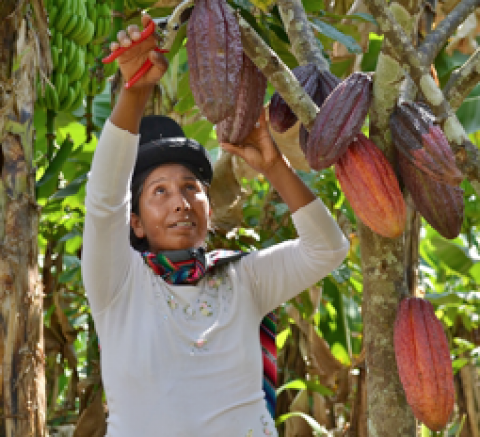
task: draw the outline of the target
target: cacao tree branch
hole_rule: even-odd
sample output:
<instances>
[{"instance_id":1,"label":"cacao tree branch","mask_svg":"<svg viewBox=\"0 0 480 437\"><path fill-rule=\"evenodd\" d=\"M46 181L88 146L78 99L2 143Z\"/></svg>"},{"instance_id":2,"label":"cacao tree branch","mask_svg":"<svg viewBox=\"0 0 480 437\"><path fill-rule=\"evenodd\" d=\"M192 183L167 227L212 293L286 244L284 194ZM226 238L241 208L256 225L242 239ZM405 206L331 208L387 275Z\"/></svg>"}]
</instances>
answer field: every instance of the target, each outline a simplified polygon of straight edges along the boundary
<instances>
[{"instance_id":1,"label":"cacao tree branch","mask_svg":"<svg viewBox=\"0 0 480 437\"><path fill-rule=\"evenodd\" d=\"M292 52L298 61L300 65L305 65L309 63L315 64L322 70L329 70L329 64L323 56L311 27L303 6L301 0L278 0L277 5L286 31L290 40Z\"/></svg>"},{"instance_id":2,"label":"cacao tree branch","mask_svg":"<svg viewBox=\"0 0 480 437\"><path fill-rule=\"evenodd\" d=\"M174 41L178 31L181 25L181 16L184 11L194 5L194 0L185 0L176 6L174 10L168 19L164 33L165 39L163 45L163 49L170 49Z\"/></svg>"},{"instance_id":3,"label":"cacao tree branch","mask_svg":"<svg viewBox=\"0 0 480 437\"><path fill-rule=\"evenodd\" d=\"M278 56L263 40L249 24L238 14L238 18L241 34L242 43L244 51L247 55L268 79L297 116L301 123L309 130L313 126L318 108L301 86L291 71Z\"/></svg>"},{"instance_id":4,"label":"cacao tree branch","mask_svg":"<svg viewBox=\"0 0 480 437\"><path fill-rule=\"evenodd\" d=\"M441 91L437 86L429 71L420 59L410 40L401 27L393 17L384 0L368 0L368 5L382 32L394 48L396 61L402 64L402 66L411 77L433 112L438 118L456 156L457 165L472 183L476 191L480 194L480 162L478 150L469 140L468 136Z\"/></svg>"},{"instance_id":5,"label":"cacao tree branch","mask_svg":"<svg viewBox=\"0 0 480 437\"><path fill-rule=\"evenodd\" d=\"M426 36L419 48L418 53L425 66L430 65L434 60L438 53L457 28L480 4L480 0L462 0L448 16L439 23L435 30L426 35Z\"/></svg>"},{"instance_id":6,"label":"cacao tree branch","mask_svg":"<svg viewBox=\"0 0 480 437\"><path fill-rule=\"evenodd\" d=\"M480 80L480 48L473 53L464 65L453 72L443 90L445 97L451 106L453 110L458 109L464 100Z\"/></svg>"}]
</instances>

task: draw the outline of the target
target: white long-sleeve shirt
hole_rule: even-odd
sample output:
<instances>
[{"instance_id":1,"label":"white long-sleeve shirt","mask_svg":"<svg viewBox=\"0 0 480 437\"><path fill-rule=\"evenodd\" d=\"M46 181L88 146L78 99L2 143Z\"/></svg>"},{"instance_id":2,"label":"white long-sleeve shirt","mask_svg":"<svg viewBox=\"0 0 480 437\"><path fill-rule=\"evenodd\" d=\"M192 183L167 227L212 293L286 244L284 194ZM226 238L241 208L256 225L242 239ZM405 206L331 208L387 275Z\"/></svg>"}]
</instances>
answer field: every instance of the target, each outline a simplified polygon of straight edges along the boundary
<instances>
[{"instance_id":1,"label":"white long-sleeve shirt","mask_svg":"<svg viewBox=\"0 0 480 437\"><path fill-rule=\"evenodd\" d=\"M313 201L291 215L300 238L252 253L218 270L215 275L208 275L196 285L169 285L155 275L129 243L129 188L138 146L138 136L118 128L107 121L97 146L87 186L85 223L82 260L82 274L101 346L101 370L109 409L107 437L221 437L277 436L274 424L266 408L262 386L262 364L259 328L263 316L316 282L336 268L346 256L349 244L321 200Z\"/></svg>"}]
</instances>

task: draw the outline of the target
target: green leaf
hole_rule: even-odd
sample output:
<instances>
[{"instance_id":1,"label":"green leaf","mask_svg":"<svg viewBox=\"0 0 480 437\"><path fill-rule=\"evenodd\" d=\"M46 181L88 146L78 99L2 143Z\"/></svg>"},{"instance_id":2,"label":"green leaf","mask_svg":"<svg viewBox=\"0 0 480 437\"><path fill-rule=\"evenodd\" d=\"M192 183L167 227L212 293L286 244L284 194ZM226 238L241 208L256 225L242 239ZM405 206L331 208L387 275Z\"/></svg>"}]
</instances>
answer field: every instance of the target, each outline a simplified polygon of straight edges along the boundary
<instances>
[{"instance_id":1,"label":"green leaf","mask_svg":"<svg viewBox=\"0 0 480 437\"><path fill-rule=\"evenodd\" d=\"M299 412L292 412L283 415L276 419L275 422L276 426L284 422L291 417L301 417L305 419L317 436L330 435L327 429L321 425L314 419L310 416L306 414Z\"/></svg>"},{"instance_id":2,"label":"green leaf","mask_svg":"<svg viewBox=\"0 0 480 437\"><path fill-rule=\"evenodd\" d=\"M463 126L467 134L473 133L480 130L480 118L477 116L480 112L480 85L477 85L471 92L467 98L463 102L459 109L457 110L456 114L459 120Z\"/></svg>"},{"instance_id":3,"label":"green leaf","mask_svg":"<svg viewBox=\"0 0 480 437\"><path fill-rule=\"evenodd\" d=\"M85 183L87 179L87 173L85 173L77 178L64 188L58 191L52 196L51 195L51 199L58 199L65 198L72 195L76 194Z\"/></svg>"},{"instance_id":4,"label":"green leaf","mask_svg":"<svg viewBox=\"0 0 480 437\"><path fill-rule=\"evenodd\" d=\"M442 262L454 271L464 275L469 275L469 271L473 265L473 261L468 254L466 248L460 246L460 245L444 239L440 237L431 237L430 242L434 252Z\"/></svg>"},{"instance_id":5,"label":"green leaf","mask_svg":"<svg viewBox=\"0 0 480 437\"><path fill-rule=\"evenodd\" d=\"M361 66L362 71L375 71L379 54L383 44L383 37L373 33L370 33L369 40L369 44L367 52L363 55L362 59Z\"/></svg>"},{"instance_id":6,"label":"green leaf","mask_svg":"<svg viewBox=\"0 0 480 437\"><path fill-rule=\"evenodd\" d=\"M287 339L291 334L291 331L289 327L286 328L276 335L275 340L277 349L282 349L284 346Z\"/></svg>"},{"instance_id":7,"label":"green leaf","mask_svg":"<svg viewBox=\"0 0 480 437\"><path fill-rule=\"evenodd\" d=\"M455 374L463 367L469 363L469 359L463 358L458 358L454 360L453 359L452 365L454 373Z\"/></svg>"},{"instance_id":8,"label":"green leaf","mask_svg":"<svg viewBox=\"0 0 480 437\"><path fill-rule=\"evenodd\" d=\"M317 392L325 396L329 396L334 395L332 391L317 381L308 381L301 379L296 379L286 383L280 387L276 391L276 396L279 396L281 392L287 389L307 390Z\"/></svg>"},{"instance_id":9,"label":"green leaf","mask_svg":"<svg viewBox=\"0 0 480 437\"><path fill-rule=\"evenodd\" d=\"M72 282L72 281L80 276L80 266L78 266L67 270L63 272L59 275L58 281L61 283L65 283Z\"/></svg>"},{"instance_id":10,"label":"green leaf","mask_svg":"<svg viewBox=\"0 0 480 437\"><path fill-rule=\"evenodd\" d=\"M350 53L354 53L358 54L362 53L362 50L353 37L345 34L341 32L333 26L316 18L314 18L311 20L316 30L322 34L330 38L339 42L344 45Z\"/></svg>"},{"instance_id":11,"label":"green leaf","mask_svg":"<svg viewBox=\"0 0 480 437\"><path fill-rule=\"evenodd\" d=\"M73 148L74 143L68 135L61 145L60 148L48 166L45 172L42 176L40 180L36 184L37 189L42 186L53 178L57 177L61 170L63 165L68 158Z\"/></svg>"},{"instance_id":12,"label":"green leaf","mask_svg":"<svg viewBox=\"0 0 480 437\"><path fill-rule=\"evenodd\" d=\"M323 0L302 0L302 3L306 13L323 11L325 8Z\"/></svg>"}]
</instances>

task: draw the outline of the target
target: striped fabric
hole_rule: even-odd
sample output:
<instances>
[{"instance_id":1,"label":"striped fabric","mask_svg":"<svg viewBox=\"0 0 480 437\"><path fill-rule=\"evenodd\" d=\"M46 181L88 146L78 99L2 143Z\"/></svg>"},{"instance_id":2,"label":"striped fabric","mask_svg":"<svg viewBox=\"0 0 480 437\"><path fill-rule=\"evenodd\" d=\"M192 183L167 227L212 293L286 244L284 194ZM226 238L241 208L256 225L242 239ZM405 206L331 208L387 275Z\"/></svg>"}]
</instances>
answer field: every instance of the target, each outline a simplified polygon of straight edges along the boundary
<instances>
[{"instance_id":1,"label":"striped fabric","mask_svg":"<svg viewBox=\"0 0 480 437\"><path fill-rule=\"evenodd\" d=\"M193 283L202 278L208 269L235 261L248 254L247 252L225 250L221 249L205 253L202 248L185 250L164 252L155 255L149 252L142 253L145 262L153 271L168 283L173 284L186 284ZM276 401L275 390L277 382L277 369L276 364L277 354L275 341L277 318L273 312L263 318L260 328L260 339L262 350L263 366L264 370L263 385L268 409L273 418L275 418L275 405Z\"/></svg>"}]
</instances>

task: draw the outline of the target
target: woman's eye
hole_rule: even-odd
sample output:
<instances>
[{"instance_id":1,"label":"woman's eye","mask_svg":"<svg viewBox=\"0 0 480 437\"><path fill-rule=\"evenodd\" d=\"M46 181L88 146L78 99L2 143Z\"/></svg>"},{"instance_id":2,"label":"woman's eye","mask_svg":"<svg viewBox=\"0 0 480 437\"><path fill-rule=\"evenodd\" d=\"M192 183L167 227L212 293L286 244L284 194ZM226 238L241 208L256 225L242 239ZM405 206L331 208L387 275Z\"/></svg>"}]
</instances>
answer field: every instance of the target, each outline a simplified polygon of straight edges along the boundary
<instances>
[{"instance_id":1,"label":"woman's eye","mask_svg":"<svg viewBox=\"0 0 480 437\"><path fill-rule=\"evenodd\" d=\"M187 189L196 191L197 190L197 186L194 184L187 184Z\"/></svg>"},{"instance_id":2,"label":"woman's eye","mask_svg":"<svg viewBox=\"0 0 480 437\"><path fill-rule=\"evenodd\" d=\"M155 193L157 193L161 194L165 192L165 188L161 187L156 187L155 189Z\"/></svg>"}]
</instances>

